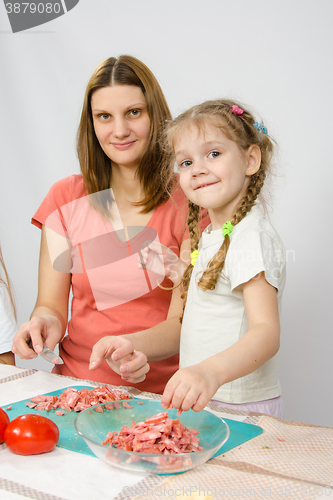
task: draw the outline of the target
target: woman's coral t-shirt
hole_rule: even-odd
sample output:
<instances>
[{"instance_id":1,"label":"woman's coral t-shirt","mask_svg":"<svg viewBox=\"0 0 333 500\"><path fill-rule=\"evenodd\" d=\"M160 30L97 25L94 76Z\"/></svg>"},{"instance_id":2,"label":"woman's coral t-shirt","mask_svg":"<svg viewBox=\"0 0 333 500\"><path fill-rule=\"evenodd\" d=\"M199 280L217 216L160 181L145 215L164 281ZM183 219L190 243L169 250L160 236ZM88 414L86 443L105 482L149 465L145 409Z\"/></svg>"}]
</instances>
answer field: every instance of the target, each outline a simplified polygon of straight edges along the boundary
<instances>
[{"instance_id":1,"label":"woman's coral t-shirt","mask_svg":"<svg viewBox=\"0 0 333 500\"><path fill-rule=\"evenodd\" d=\"M93 372L88 369L90 355L94 344L104 336L129 334L149 328L165 320L167 316L171 298L171 291L160 288L158 284L162 282L165 287L171 287L172 283L164 277L138 268L138 253L143 244L152 241L157 241L170 248L178 255L185 234L187 209L183 193L179 190L164 204L157 207L147 225L143 227L128 227L129 241L113 230L111 223L91 206L92 197L98 195L88 195L81 175L72 175L61 180L53 185L32 219L32 223L40 228L44 225L47 229L47 239L54 268L60 272L71 272L72 297L71 310L71 317L68 324L68 333L60 343L60 352L65 364L55 366L54 373L116 385L129 385L103 361L102 366ZM162 361L149 363L151 368L144 382L135 385L139 389L158 393L162 392L167 381L178 368L178 354ZM70 256L71 269L68 268L68 258L63 258L66 254Z\"/></svg>"}]
</instances>

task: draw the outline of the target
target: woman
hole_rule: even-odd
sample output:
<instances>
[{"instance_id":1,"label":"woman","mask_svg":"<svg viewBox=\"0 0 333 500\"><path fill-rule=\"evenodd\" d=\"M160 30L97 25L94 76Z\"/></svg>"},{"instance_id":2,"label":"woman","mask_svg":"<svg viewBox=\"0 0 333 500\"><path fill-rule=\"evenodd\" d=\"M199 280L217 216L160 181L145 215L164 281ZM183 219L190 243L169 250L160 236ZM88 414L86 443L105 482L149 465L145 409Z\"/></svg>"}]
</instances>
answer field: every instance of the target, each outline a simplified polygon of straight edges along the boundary
<instances>
[{"instance_id":1,"label":"woman","mask_svg":"<svg viewBox=\"0 0 333 500\"><path fill-rule=\"evenodd\" d=\"M129 56L121 56L104 61L93 74L87 86L78 134L78 153L82 175L73 175L54 184L33 218L31 222L42 229L38 295L36 305L29 322L22 325L16 335L13 344L13 352L23 359L35 358L42 349L43 341L52 351L58 342L64 364L55 366L53 372L116 385L131 385L131 379L113 372L106 361L93 371L89 371L89 360L94 344L107 335L118 335L151 329L155 332L156 344L179 333L180 327L179 317L182 307L179 290L164 290L172 283L165 280L162 288L158 286L164 278L137 267L138 251L148 241L158 241L183 256L188 244L184 237L186 222L186 210L183 196L176 188L171 199L170 192L175 182L174 175L168 168L163 168L167 163L160 141L164 126L171 116L161 89L153 74L141 61ZM135 385L141 390L162 392L167 381L178 368L178 355L171 351L168 359L151 364L145 380ZM70 291L73 295L67 337L68 306ZM28 344L31 338L33 350Z\"/></svg>"}]
</instances>

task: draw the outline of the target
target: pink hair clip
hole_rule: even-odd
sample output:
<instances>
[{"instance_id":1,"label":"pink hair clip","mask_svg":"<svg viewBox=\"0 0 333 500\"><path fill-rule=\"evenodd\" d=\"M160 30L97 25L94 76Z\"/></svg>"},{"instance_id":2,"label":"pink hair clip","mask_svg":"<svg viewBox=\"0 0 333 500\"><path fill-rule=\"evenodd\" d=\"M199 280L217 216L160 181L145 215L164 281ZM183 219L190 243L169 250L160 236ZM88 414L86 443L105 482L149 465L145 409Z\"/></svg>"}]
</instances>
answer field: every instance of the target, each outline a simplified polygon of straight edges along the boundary
<instances>
[{"instance_id":1,"label":"pink hair clip","mask_svg":"<svg viewBox=\"0 0 333 500\"><path fill-rule=\"evenodd\" d=\"M243 113L243 109L239 108L237 105L233 105L231 109L231 112L238 115L242 115Z\"/></svg>"}]
</instances>

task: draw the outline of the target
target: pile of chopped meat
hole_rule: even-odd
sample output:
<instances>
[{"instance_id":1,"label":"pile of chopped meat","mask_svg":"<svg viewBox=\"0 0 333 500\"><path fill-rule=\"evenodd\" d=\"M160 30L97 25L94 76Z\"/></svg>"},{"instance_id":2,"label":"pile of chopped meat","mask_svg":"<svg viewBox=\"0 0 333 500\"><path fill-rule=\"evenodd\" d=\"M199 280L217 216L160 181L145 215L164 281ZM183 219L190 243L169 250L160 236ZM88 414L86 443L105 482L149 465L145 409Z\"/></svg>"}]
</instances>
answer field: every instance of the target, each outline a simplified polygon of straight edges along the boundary
<instances>
[{"instance_id":1,"label":"pile of chopped meat","mask_svg":"<svg viewBox=\"0 0 333 500\"><path fill-rule=\"evenodd\" d=\"M178 419L170 419L167 412L163 412L153 416L142 422L136 423L134 420L131 427L124 426L119 433L110 431L102 445L108 444L124 450L152 454L164 454L164 455L194 452L204 450L199 444L199 438L196 437L199 432L195 430L190 430L183 425Z\"/></svg>"},{"instance_id":2,"label":"pile of chopped meat","mask_svg":"<svg viewBox=\"0 0 333 500\"><path fill-rule=\"evenodd\" d=\"M73 388L66 389L59 397L55 396L44 396L42 395L31 398L30 402L25 403L29 408L33 408L37 410L41 410L50 411L51 409L58 410L55 412L59 415L64 414L63 410L79 412L100 403L105 403L122 400L131 399L131 396L121 390L112 389L106 385L102 387L97 387L92 389L84 388L80 390Z\"/></svg>"}]
</instances>

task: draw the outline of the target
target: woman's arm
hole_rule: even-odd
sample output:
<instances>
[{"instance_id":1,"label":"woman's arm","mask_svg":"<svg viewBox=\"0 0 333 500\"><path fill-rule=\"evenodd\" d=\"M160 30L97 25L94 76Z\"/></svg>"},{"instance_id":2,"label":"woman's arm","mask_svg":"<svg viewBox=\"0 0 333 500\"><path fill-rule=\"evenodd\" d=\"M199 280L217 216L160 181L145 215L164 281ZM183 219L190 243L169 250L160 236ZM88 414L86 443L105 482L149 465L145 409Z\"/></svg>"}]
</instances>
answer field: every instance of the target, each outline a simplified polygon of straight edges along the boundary
<instances>
[{"instance_id":1,"label":"woman's arm","mask_svg":"<svg viewBox=\"0 0 333 500\"><path fill-rule=\"evenodd\" d=\"M261 366L278 352L280 344L280 327L276 289L266 281L264 273L261 273L243 285L243 293L247 317L248 329L245 335L229 348L211 357L196 365L179 370L167 383L162 400L162 406L178 408L186 411L191 408L195 411L201 411L213 396L220 386L227 383L250 374Z\"/></svg>"},{"instance_id":2,"label":"woman's arm","mask_svg":"<svg viewBox=\"0 0 333 500\"><path fill-rule=\"evenodd\" d=\"M21 325L14 338L12 350L16 354L23 359L28 359L35 358L37 353L41 352L43 348L43 339L48 347L53 350L58 342L62 339L66 331L68 315L68 302L71 283L71 277L70 273L64 273L56 271L52 265L47 243L45 227L43 226L42 230L39 266L38 289L38 295L35 307L32 313L30 321ZM30 340L32 341L33 349L29 348L28 344Z\"/></svg>"}]
</instances>

